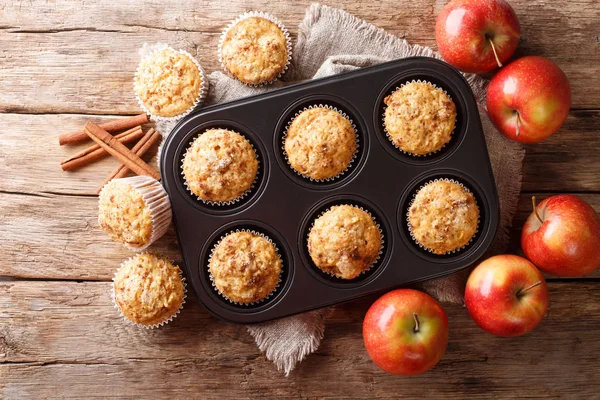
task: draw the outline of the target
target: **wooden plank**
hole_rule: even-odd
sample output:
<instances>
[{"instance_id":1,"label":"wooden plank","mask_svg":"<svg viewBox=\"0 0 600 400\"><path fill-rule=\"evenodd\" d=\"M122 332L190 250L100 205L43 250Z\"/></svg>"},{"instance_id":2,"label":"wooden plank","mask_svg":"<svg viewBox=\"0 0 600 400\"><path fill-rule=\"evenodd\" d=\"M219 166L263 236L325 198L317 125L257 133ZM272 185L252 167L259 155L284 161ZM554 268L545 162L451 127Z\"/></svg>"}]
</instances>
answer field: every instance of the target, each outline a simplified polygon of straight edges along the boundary
<instances>
[{"instance_id":1,"label":"wooden plank","mask_svg":"<svg viewBox=\"0 0 600 400\"><path fill-rule=\"evenodd\" d=\"M478 329L462 306L443 305L449 316L450 338L447 353L435 369L421 376L402 378L383 373L370 361L364 349L361 334L362 319L374 297L339 306L327 323L326 336L318 352L306 359L287 380L259 352L243 327L225 324L209 316L192 299L177 319L160 330L148 331L125 324L111 305L109 283L28 282L0 282L0 392L3 398L92 397L109 396L127 397L196 396L202 394L217 397L245 398L250 396L273 397L391 398L484 399L494 393L495 398L596 398L600 387L596 374L597 353L600 349L597 338L600 333L600 293L594 283L551 283L550 288L551 305L547 316L539 327L530 334L514 339L497 338Z\"/></svg>"},{"instance_id":2,"label":"wooden plank","mask_svg":"<svg viewBox=\"0 0 600 400\"><path fill-rule=\"evenodd\" d=\"M116 8L112 3L93 2L82 7L81 0L68 0L57 4L53 2L32 2L26 7L16 1L4 5L0 19L0 75L4 76L0 86L0 112L54 112L112 114L134 113L138 110L131 89L131 82L138 60L137 51L143 42L167 42L176 47L184 48L196 55L209 72L218 70L216 49L220 32L227 23L240 13L251 9L266 10L280 17L294 35L310 0L289 3L260 0L248 2L211 2L183 4L174 0L141 5L136 2L120 2ZM549 4L542 0L513 0L512 4L520 18L523 36L517 55L537 54L553 59L564 69L572 83L574 108L598 108L600 103L600 87L589 83L595 81L600 55L597 50L597 22L600 18L600 4L594 0L559 0ZM366 2L336 0L327 4L341 7L390 32L414 43L435 47L434 26L436 17L445 3L434 0L405 1L400 8L396 1Z\"/></svg>"}]
</instances>

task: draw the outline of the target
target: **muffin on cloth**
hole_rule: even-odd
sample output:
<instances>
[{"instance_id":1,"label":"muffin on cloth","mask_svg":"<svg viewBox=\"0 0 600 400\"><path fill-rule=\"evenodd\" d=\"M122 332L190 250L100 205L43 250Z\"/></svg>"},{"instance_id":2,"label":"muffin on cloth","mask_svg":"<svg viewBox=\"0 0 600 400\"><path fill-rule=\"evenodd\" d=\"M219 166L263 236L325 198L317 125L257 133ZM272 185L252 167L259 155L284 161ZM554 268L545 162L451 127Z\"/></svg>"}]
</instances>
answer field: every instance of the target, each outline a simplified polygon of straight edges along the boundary
<instances>
[{"instance_id":1,"label":"muffin on cloth","mask_svg":"<svg viewBox=\"0 0 600 400\"><path fill-rule=\"evenodd\" d=\"M357 147L355 130L352 124L346 117L336 110L320 106L304 110L295 117L289 126L285 135L284 148L288 162L293 169L300 174L315 180L322 180L335 177L344 172L349 166L354 157Z\"/></svg>"},{"instance_id":2,"label":"muffin on cloth","mask_svg":"<svg viewBox=\"0 0 600 400\"><path fill-rule=\"evenodd\" d=\"M308 234L308 249L312 260L317 267L327 273L343 279L351 279L355 278L368 269L377 261L382 247L382 233L370 214L357 207L349 205L340 205L332 207L316 219Z\"/></svg>"},{"instance_id":3,"label":"muffin on cloth","mask_svg":"<svg viewBox=\"0 0 600 400\"><path fill-rule=\"evenodd\" d=\"M181 117L194 109L204 98L208 82L201 67L189 53L181 50L177 51L169 47L159 46L160 50L156 50L142 59L138 67L134 80L134 89L140 105L146 112L159 119L168 119L174 117Z\"/></svg>"},{"instance_id":4,"label":"muffin on cloth","mask_svg":"<svg viewBox=\"0 0 600 400\"><path fill-rule=\"evenodd\" d=\"M408 211L408 219L409 229L415 241L434 254L442 255L456 250L468 244L478 230L480 212L473 194L462 185L450 180L441 179L429 182L416 193Z\"/></svg>"},{"instance_id":5,"label":"muffin on cloth","mask_svg":"<svg viewBox=\"0 0 600 400\"><path fill-rule=\"evenodd\" d=\"M113 240L123 244L130 249L135 250L144 249L157 240L166 232L171 222L172 214L169 198L161 184L153 178L145 176L135 176L126 178L113 179L103 187L99 195L99 208L98 221L99 225L109 236Z\"/></svg>"},{"instance_id":6,"label":"muffin on cloth","mask_svg":"<svg viewBox=\"0 0 600 400\"><path fill-rule=\"evenodd\" d=\"M238 199L251 189L258 171L258 162L257 155L249 141L237 132L225 129L208 129L194 140L184 157L182 167L186 184L189 190L201 200L216 203L228 203Z\"/></svg>"},{"instance_id":7,"label":"muffin on cloth","mask_svg":"<svg viewBox=\"0 0 600 400\"><path fill-rule=\"evenodd\" d=\"M282 268L282 261L274 244L265 236L252 231L237 231L228 234L220 240L213 250L209 262L210 277L217 291L231 302L245 304L257 302L267 298L279 285Z\"/></svg>"},{"instance_id":8,"label":"muffin on cloth","mask_svg":"<svg viewBox=\"0 0 600 400\"><path fill-rule=\"evenodd\" d=\"M429 83L417 81L413 81L402 86L384 99L385 106L384 127L389 139L398 148L407 153L415 155L426 155L440 150L449 142L456 123L456 106L450 97L442 90Z\"/></svg>"},{"instance_id":9,"label":"muffin on cloth","mask_svg":"<svg viewBox=\"0 0 600 400\"><path fill-rule=\"evenodd\" d=\"M113 294L115 304L125 318L139 325L150 328L158 327L168 322L177 315L184 302L185 296L185 285L179 267L173 265L168 259L144 252L135 256L124 262L116 273L113 282Z\"/></svg>"},{"instance_id":10,"label":"muffin on cloth","mask_svg":"<svg viewBox=\"0 0 600 400\"><path fill-rule=\"evenodd\" d=\"M291 57L291 43L288 32L283 25L273 17L264 13L251 12L241 16L226 28L222 35L219 45L219 59L225 71L243 83L250 85L259 85L272 82L282 75L287 68Z\"/></svg>"}]
</instances>

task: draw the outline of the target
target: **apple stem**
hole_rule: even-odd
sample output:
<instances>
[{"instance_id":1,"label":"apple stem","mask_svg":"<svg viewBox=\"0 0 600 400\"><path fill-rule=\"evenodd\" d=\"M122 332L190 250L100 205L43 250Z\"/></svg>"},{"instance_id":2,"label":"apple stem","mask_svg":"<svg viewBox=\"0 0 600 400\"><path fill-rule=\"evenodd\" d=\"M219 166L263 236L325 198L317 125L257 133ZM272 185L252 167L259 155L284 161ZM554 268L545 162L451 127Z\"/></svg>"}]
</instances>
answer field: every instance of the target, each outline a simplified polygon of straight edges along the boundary
<instances>
[{"instance_id":1,"label":"apple stem","mask_svg":"<svg viewBox=\"0 0 600 400\"><path fill-rule=\"evenodd\" d=\"M532 196L532 200L533 210L535 215L540 222L541 224L542 222L543 225L544 221L540 216L537 210L536 197L534 196Z\"/></svg>"},{"instance_id":2,"label":"apple stem","mask_svg":"<svg viewBox=\"0 0 600 400\"><path fill-rule=\"evenodd\" d=\"M518 111L516 113L516 135L517 137L520 136L520 115Z\"/></svg>"},{"instance_id":3,"label":"apple stem","mask_svg":"<svg viewBox=\"0 0 600 400\"><path fill-rule=\"evenodd\" d=\"M415 313L413 313L413 317L415 322L414 332L416 333L420 331L419 330L420 325L418 315Z\"/></svg>"},{"instance_id":4,"label":"apple stem","mask_svg":"<svg viewBox=\"0 0 600 400\"><path fill-rule=\"evenodd\" d=\"M519 290L516 295L519 297L523 295L526 292L535 287L540 285L543 282L540 280L529 286L525 288Z\"/></svg>"},{"instance_id":5,"label":"apple stem","mask_svg":"<svg viewBox=\"0 0 600 400\"><path fill-rule=\"evenodd\" d=\"M503 66L499 59L499 58L496 51L495 46L492 39L489 37L488 36L488 41L490 42L497 64L499 68Z\"/></svg>"}]
</instances>

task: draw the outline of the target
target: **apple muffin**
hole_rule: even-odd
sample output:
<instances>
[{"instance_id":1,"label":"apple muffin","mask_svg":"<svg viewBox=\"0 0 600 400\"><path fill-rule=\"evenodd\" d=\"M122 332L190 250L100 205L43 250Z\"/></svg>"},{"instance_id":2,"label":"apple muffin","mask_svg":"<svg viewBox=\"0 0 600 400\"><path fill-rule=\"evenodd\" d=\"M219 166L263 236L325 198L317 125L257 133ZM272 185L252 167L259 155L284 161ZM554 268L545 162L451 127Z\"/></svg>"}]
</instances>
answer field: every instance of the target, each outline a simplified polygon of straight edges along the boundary
<instances>
[{"instance_id":1,"label":"apple muffin","mask_svg":"<svg viewBox=\"0 0 600 400\"><path fill-rule=\"evenodd\" d=\"M257 155L249 141L238 133L227 129L209 129L196 138L185 154L182 167L186 185L191 192L203 201L218 203L226 203L238 199L251 189L257 175L259 165Z\"/></svg>"},{"instance_id":2,"label":"apple muffin","mask_svg":"<svg viewBox=\"0 0 600 400\"><path fill-rule=\"evenodd\" d=\"M338 111L325 107L307 108L293 119L286 132L284 143L284 148L289 165L298 173L314 180L322 180L338 176L348 168L356 152L357 147L356 140L356 133L352 124L347 118Z\"/></svg>"},{"instance_id":3,"label":"apple muffin","mask_svg":"<svg viewBox=\"0 0 600 400\"><path fill-rule=\"evenodd\" d=\"M378 259L382 245L382 236L379 228L369 213L357 207L349 205L338 205L330 208L315 220L308 235L308 249L310 256L316 267L327 273L343 279L354 279L373 265Z\"/></svg>"},{"instance_id":4,"label":"apple muffin","mask_svg":"<svg viewBox=\"0 0 600 400\"><path fill-rule=\"evenodd\" d=\"M402 86L384 99L385 108L384 119L384 127L390 141L400 150L407 153L420 156L429 154L440 150L451 140L451 136L455 127L457 113L456 106L450 97L441 89L429 83L414 81Z\"/></svg>"},{"instance_id":5,"label":"apple muffin","mask_svg":"<svg viewBox=\"0 0 600 400\"><path fill-rule=\"evenodd\" d=\"M408 211L408 226L412 236L417 243L427 250L435 254L442 255L459 249L468 244L476 233L478 229L480 211L473 194L462 185L450 180L441 179L430 182L425 185L416 193Z\"/></svg>"},{"instance_id":6,"label":"apple muffin","mask_svg":"<svg viewBox=\"0 0 600 400\"><path fill-rule=\"evenodd\" d=\"M231 75L243 83L250 85L258 85L275 81L287 68L290 57L290 41L286 30L274 18L262 13L250 13L241 17L224 31L221 39L219 55L223 68Z\"/></svg>"},{"instance_id":7,"label":"apple muffin","mask_svg":"<svg viewBox=\"0 0 600 400\"><path fill-rule=\"evenodd\" d=\"M282 261L274 244L265 236L251 231L236 231L225 236L214 248L210 257L209 266L210 277L217 291L231 302L243 304L248 304L264 300L278 287L282 270Z\"/></svg>"},{"instance_id":8,"label":"apple muffin","mask_svg":"<svg viewBox=\"0 0 600 400\"><path fill-rule=\"evenodd\" d=\"M115 275L113 282L113 294L115 304L126 319L145 327L157 327L170 321L179 311L184 303L185 295L185 287L180 268L175 266L166 258L144 252L135 256L124 262Z\"/></svg>"}]
</instances>

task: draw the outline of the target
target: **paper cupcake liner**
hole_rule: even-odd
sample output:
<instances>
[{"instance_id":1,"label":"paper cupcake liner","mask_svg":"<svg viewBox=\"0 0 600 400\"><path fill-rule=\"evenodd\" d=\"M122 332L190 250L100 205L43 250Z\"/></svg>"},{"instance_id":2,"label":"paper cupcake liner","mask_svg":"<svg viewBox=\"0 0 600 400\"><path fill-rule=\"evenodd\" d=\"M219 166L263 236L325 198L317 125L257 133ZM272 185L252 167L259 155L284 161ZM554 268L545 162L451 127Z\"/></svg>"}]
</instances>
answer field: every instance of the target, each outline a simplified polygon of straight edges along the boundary
<instances>
[{"instance_id":1,"label":"paper cupcake liner","mask_svg":"<svg viewBox=\"0 0 600 400\"><path fill-rule=\"evenodd\" d=\"M137 101L140 107L146 114L150 115L151 119L155 121L169 121L174 122L179 120L189 114L200 105L201 105L207 95L209 84L208 78L204 70L196 59L189 53L181 49L177 50L164 43L158 43L153 45L149 45L145 43L140 50L140 55L142 59L152 56L155 53L167 49L169 49L177 53L184 54L192 60L198 69L202 81L199 93L193 105L183 113L179 115L171 117L165 117L156 115L150 112L141 99L135 91L135 81L140 71L138 66L133 80L134 92Z\"/></svg>"},{"instance_id":2,"label":"paper cupcake liner","mask_svg":"<svg viewBox=\"0 0 600 400\"><path fill-rule=\"evenodd\" d=\"M446 178L436 178L425 183L419 186L419 188L415 190L409 203L405 213L408 230L412 241L420 248L428 252L437 256L442 256L455 254L463 250L471 244L478 236L480 223L481 214L479 214L477 221L477 227L474 233L467 243L460 247L450 251L448 251L444 254L440 254L433 252L433 250L426 247L417 240L413 234L409 216L409 211L414 201L417 194L422 188L428 184L441 181L457 184L470 194L472 194L475 201L475 205L480 209L475 196L471 190L462 183L454 179Z\"/></svg>"},{"instance_id":3,"label":"paper cupcake liner","mask_svg":"<svg viewBox=\"0 0 600 400\"><path fill-rule=\"evenodd\" d=\"M212 248L209 255L207 267L211 285L214 291L230 303L239 306L250 307L259 305L272 298L277 293L280 288L282 280L283 271L285 267L279 248L275 242L267 235L261 232L249 229L234 229L220 236L219 240L217 242ZM264 298L254 302L246 303L237 302L230 299L217 288L214 282L214 278L210 270L210 264L215 250L226 236L239 232L245 232L260 236L272 244L282 264L278 282L274 289Z\"/></svg>"},{"instance_id":4,"label":"paper cupcake liner","mask_svg":"<svg viewBox=\"0 0 600 400\"><path fill-rule=\"evenodd\" d=\"M177 317L183 308L184 303L185 304L187 296L187 283L181 269L177 266L179 269L179 275L183 285L184 289L184 293L183 297L182 302L178 310L166 320L152 325L146 325L139 323L135 322L131 320L125 316L120 308L117 304L116 300L116 296L114 288L114 283L116 276L118 272L124 265L126 263L135 257L144 254L151 254L147 252L143 252L137 254L133 256L121 263L120 267L116 269L112 280L113 282L111 293L111 298L114 307L119 313L125 322L129 324L134 325L141 328L148 329L155 329L163 326L167 324ZM174 265L175 265L170 259L168 260Z\"/></svg>"},{"instance_id":5,"label":"paper cupcake liner","mask_svg":"<svg viewBox=\"0 0 600 400\"><path fill-rule=\"evenodd\" d=\"M232 200L221 202L205 200L201 198L192 191L187 182L183 169L183 164L188 152L197 138L205 132L206 130L194 137L194 138L189 144L180 162L180 172L183 178L183 182L186 189L191 195L204 204L211 206L229 206L235 204L248 196L256 186L261 170L261 160L258 152L255 147L246 137L246 136L234 130L228 129L242 136L250 145L256 156L258 164L257 171L253 181L249 188L246 191L236 198Z\"/></svg>"},{"instance_id":6,"label":"paper cupcake liner","mask_svg":"<svg viewBox=\"0 0 600 400\"><path fill-rule=\"evenodd\" d=\"M286 40L287 59L286 64L281 72L273 79L269 81L256 84L250 84L243 82L242 83L251 87L259 87L271 84L280 78L289 68L292 56L292 42L287 28L276 18L272 15L261 11L250 11L238 16L235 20L228 24L221 34L218 45L218 60L224 72L229 76L241 82L238 78L233 75L225 66L222 59L222 46L229 30L239 22L250 17L260 17L268 20L276 24L280 28L284 35Z\"/></svg>"},{"instance_id":7,"label":"paper cupcake liner","mask_svg":"<svg viewBox=\"0 0 600 400\"><path fill-rule=\"evenodd\" d=\"M330 183L341 178L344 174L350 170L356 161L359 152L360 142L357 127L353 120L343 111L327 104L314 104L297 111L291 119L287 123L284 129L281 141L281 148L283 157L286 163L294 173L295 173L299 176L312 182L321 183ZM321 179L315 179L294 169L289 160L285 148L285 143L289 128L294 120L303 112L315 108L326 108L336 112L343 116L343 117L349 121L354 131L355 137L355 151L351 159L344 170L332 177Z\"/></svg>"},{"instance_id":8,"label":"paper cupcake liner","mask_svg":"<svg viewBox=\"0 0 600 400\"><path fill-rule=\"evenodd\" d=\"M350 203L344 203L331 206L318 214L311 222L306 239L307 244L311 232L314 226L315 221L321 217L327 212L331 210L333 207L338 206L345 205L356 208L368 214L374 222L380 234L380 249L372 265L362 271L357 277L350 279L345 279L336 275L323 270L316 265L310 256L310 251L309 254L309 258L313 265L313 267L325 274L344 282L352 282L359 277L369 271L379 263L383 255L385 244L385 236L381 225L375 216L366 208Z\"/></svg>"},{"instance_id":9,"label":"paper cupcake liner","mask_svg":"<svg viewBox=\"0 0 600 400\"><path fill-rule=\"evenodd\" d=\"M417 154L406 151L399 147L394 141L387 129L385 125L385 112L388 107L384 105L381 122L382 127L388 141L400 152L408 156L419 158L423 158L438 154L444 150L451 141L455 133L456 125L456 120L455 125L450 135L450 140L444 144L441 148L435 151L424 154ZM391 93L393 93L400 89L406 85L412 83L424 83L429 85L433 87L438 90L440 90L450 98L454 102L451 96L442 88L428 81L419 79L415 80L413 79L412 81L408 81L395 88Z\"/></svg>"},{"instance_id":10,"label":"paper cupcake liner","mask_svg":"<svg viewBox=\"0 0 600 400\"><path fill-rule=\"evenodd\" d=\"M161 184L152 177L144 176L134 176L130 177L114 179L113 181L119 181L128 184L141 195L143 200L150 210L151 224L151 235L147 243L141 246L137 247L122 243L127 248L134 251L141 251L145 249L165 234L171 224L172 216L171 205L168 195ZM108 182L102 189L100 193L99 199L101 198L102 192L108 184Z\"/></svg>"}]
</instances>

